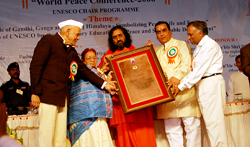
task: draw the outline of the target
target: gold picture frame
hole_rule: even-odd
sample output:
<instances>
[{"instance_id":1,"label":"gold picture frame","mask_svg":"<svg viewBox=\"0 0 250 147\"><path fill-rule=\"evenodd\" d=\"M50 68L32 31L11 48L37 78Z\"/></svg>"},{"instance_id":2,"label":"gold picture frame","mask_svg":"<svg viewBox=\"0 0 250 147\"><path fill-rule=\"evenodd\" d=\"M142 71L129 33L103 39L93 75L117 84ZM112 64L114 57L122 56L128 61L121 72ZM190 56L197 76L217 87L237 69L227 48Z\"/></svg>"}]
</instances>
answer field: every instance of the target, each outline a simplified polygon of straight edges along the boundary
<instances>
[{"instance_id":1,"label":"gold picture frame","mask_svg":"<svg viewBox=\"0 0 250 147\"><path fill-rule=\"evenodd\" d=\"M113 56L109 61L109 66L111 71L113 71L113 77L116 82L117 80L117 88L119 88L118 94L125 114L142 109L156 105L174 100L171 91L167 89L167 83L166 85L167 80L164 75L163 71L152 46L145 46L147 47L142 47L132 50L119 54Z\"/></svg>"}]
</instances>

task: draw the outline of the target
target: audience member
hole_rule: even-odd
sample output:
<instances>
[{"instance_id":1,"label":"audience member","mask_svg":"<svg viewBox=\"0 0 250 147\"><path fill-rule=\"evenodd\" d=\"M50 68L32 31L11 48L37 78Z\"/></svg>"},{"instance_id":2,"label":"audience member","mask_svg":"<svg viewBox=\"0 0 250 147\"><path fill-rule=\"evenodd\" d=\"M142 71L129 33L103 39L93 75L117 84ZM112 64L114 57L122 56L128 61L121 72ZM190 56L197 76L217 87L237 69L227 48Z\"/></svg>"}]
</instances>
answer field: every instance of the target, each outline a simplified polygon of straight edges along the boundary
<instances>
[{"instance_id":1,"label":"audience member","mask_svg":"<svg viewBox=\"0 0 250 147\"><path fill-rule=\"evenodd\" d=\"M241 59L239 54L235 59L237 68L238 68L238 71L230 75L229 83L228 86L228 90L227 92L228 96L227 101L230 102L231 102L237 99L237 95L240 94L244 100L250 100L250 93L249 80L248 78L243 72L241 64Z\"/></svg>"},{"instance_id":2,"label":"audience member","mask_svg":"<svg viewBox=\"0 0 250 147\"><path fill-rule=\"evenodd\" d=\"M183 129L180 122L183 122L186 133L187 143L185 146L190 147L201 147L201 129L200 120L201 114L197 100L195 87L190 88L182 91L176 96L175 101L163 104L157 106L157 119L164 119L165 129L166 135L168 139L169 143L171 147L184 147L183 138ZM172 33L170 27L168 23L164 21L160 21L155 24L155 28L156 36L158 40L161 44L155 50L160 63L163 70L167 75L170 84L176 86L179 84L183 77L184 77L190 72L191 60L191 56L192 52L190 46L186 44L186 42L172 38ZM151 41L149 39L149 43L145 45L151 45ZM159 121L155 121L156 124Z\"/></svg>"},{"instance_id":3,"label":"audience member","mask_svg":"<svg viewBox=\"0 0 250 147\"><path fill-rule=\"evenodd\" d=\"M2 85L0 88L4 93L3 102L6 103L8 110L8 114L11 115L16 115L27 114L27 110L28 109L24 108L29 106L30 98L30 87L28 83L24 81L23 81L19 78L20 74L19 66L17 62L10 63L7 69L8 73L10 76L11 77L10 80L2 84Z\"/></svg>"}]
</instances>

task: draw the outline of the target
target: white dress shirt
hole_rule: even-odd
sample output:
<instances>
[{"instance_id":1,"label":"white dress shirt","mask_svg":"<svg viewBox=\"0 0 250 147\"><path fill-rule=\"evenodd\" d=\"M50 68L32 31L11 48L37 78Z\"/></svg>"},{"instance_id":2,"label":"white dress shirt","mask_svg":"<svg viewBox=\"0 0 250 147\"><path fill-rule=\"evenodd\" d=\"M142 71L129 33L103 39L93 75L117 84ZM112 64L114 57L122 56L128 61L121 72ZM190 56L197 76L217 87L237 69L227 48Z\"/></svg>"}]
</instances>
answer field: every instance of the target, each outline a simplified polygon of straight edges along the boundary
<instances>
[{"instance_id":1,"label":"white dress shirt","mask_svg":"<svg viewBox=\"0 0 250 147\"><path fill-rule=\"evenodd\" d=\"M178 88L182 91L185 89L190 88L199 81L200 81L202 77L211 75L215 73L222 73L223 71L222 63L223 57L223 55L220 47L216 42L206 35L205 35L196 47L193 54L193 61L192 65L193 67L193 71L189 72L189 74L183 78Z\"/></svg>"}]
</instances>

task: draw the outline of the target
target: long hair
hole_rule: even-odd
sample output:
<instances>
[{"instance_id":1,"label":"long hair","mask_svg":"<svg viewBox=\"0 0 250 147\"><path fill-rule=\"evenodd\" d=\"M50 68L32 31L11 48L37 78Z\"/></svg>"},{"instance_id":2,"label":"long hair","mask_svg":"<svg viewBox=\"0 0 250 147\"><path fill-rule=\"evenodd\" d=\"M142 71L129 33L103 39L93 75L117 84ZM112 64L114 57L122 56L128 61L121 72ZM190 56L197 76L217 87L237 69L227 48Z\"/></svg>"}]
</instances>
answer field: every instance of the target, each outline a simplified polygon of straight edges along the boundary
<instances>
[{"instance_id":1,"label":"long hair","mask_svg":"<svg viewBox=\"0 0 250 147\"><path fill-rule=\"evenodd\" d=\"M118 29L122 30L123 34L124 34L126 39L124 45L125 47L129 48L132 42L132 40L130 34L129 34L127 29L126 29L120 25L118 25L114 27L109 31L108 43L109 47L113 53L114 52L115 52L117 48L117 45L114 44L112 36L113 32Z\"/></svg>"}]
</instances>

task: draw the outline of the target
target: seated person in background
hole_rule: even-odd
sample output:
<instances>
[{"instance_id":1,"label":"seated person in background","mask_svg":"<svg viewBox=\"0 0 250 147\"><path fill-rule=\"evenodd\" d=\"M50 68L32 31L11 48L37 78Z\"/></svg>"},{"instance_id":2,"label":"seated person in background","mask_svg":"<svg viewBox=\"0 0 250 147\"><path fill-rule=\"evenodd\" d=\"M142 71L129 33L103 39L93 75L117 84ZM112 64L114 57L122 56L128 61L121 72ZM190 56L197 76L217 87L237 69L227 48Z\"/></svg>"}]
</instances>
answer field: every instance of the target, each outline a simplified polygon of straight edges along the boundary
<instances>
[{"instance_id":1,"label":"seated person in background","mask_svg":"<svg viewBox=\"0 0 250 147\"><path fill-rule=\"evenodd\" d=\"M16 115L27 114L27 110L25 107L29 106L29 102L31 101L30 94L30 87L28 83L23 81L19 78L20 74L19 66L17 62L10 63L7 69L9 76L10 74L11 79L8 81L2 84L2 85L0 88L3 91L4 95L2 102L6 103L6 105L8 109L8 114L11 115Z\"/></svg>"},{"instance_id":2,"label":"seated person in background","mask_svg":"<svg viewBox=\"0 0 250 147\"><path fill-rule=\"evenodd\" d=\"M23 146L19 144L16 140L12 138L8 135L7 135L6 131L7 132L6 128L7 122L7 117L6 108L7 110L5 103L3 103L1 102L3 97L3 93L0 89L0 147L21 147Z\"/></svg>"},{"instance_id":3,"label":"seated person in background","mask_svg":"<svg viewBox=\"0 0 250 147\"><path fill-rule=\"evenodd\" d=\"M227 94L228 92L227 102L231 102L235 100L233 99L237 99L237 98L235 94L237 94L241 93L244 100L250 100L250 93L249 80L248 78L243 72L241 64L241 59L239 54L235 59L237 68L239 70L230 75L229 83L228 85L228 89Z\"/></svg>"},{"instance_id":4,"label":"seated person in background","mask_svg":"<svg viewBox=\"0 0 250 147\"><path fill-rule=\"evenodd\" d=\"M71 141L72 147L83 147L87 146L92 147L114 147L111 137L107 123L105 118L111 118L113 111L113 107L110 94L108 92L93 85L88 81L81 79L76 76L76 81L71 84L70 99L70 106L68 110L68 119L67 123L68 127L68 136ZM96 51L93 49L87 49L82 52L81 57L83 61L87 66L89 68L96 74L106 80L111 80L112 77L110 73L106 78L102 73L97 70L96 66L97 62Z\"/></svg>"}]
</instances>

